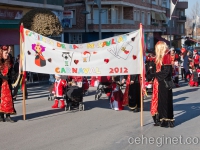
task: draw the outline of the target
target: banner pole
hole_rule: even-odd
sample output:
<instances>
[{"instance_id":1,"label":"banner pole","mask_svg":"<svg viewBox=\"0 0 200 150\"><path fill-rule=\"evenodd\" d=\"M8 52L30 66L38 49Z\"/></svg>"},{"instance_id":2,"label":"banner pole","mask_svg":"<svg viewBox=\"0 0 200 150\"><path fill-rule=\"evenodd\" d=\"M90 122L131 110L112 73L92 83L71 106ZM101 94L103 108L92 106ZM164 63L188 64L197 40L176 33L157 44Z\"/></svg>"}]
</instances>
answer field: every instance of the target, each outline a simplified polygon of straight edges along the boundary
<instances>
[{"instance_id":1,"label":"banner pole","mask_svg":"<svg viewBox=\"0 0 200 150\"><path fill-rule=\"evenodd\" d=\"M141 111L140 115L141 113L140 118L140 123L142 128L143 124L143 95L142 93L143 89L142 91L143 87L142 85L143 83L142 82L143 78L142 80L143 76L143 72L142 74L143 70L143 47L142 42L143 38L141 37L143 36L142 33L143 35L142 28L142 23L140 23L140 32L141 38L140 45L140 49L141 63L141 67L140 82L140 97L141 109L140 113Z\"/></svg>"},{"instance_id":2,"label":"banner pole","mask_svg":"<svg viewBox=\"0 0 200 150\"><path fill-rule=\"evenodd\" d=\"M23 85L23 80L25 73L24 75L24 71L22 74L23 67L21 66L23 66L22 61L23 58L24 60L22 50L22 43L24 39L22 38L24 38L23 33L24 35L23 30L23 23L21 23L20 28L20 65L18 66L20 66L19 70L22 75L22 83ZM22 85L20 85L24 88L22 90L23 98L23 120L26 120L26 110L25 95L25 91L26 85L24 82L24 86Z\"/></svg>"},{"instance_id":3,"label":"banner pole","mask_svg":"<svg viewBox=\"0 0 200 150\"><path fill-rule=\"evenodd\" d=\"M26 100L25 96L25 92L26 84L24 82L23 95L23 120L26 120L26 104L25 100Z\"/></svg>"}]
</instances>

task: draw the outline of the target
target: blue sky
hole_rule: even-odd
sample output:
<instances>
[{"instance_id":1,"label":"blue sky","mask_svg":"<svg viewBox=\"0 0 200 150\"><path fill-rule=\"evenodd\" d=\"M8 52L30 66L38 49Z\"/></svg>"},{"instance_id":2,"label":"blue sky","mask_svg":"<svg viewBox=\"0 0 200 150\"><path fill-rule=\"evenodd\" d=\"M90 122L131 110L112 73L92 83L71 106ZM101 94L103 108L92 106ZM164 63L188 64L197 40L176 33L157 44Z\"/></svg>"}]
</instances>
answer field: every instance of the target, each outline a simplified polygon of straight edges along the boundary
<instances>
[{"instance_id":1,"label":"blue sky","mask_svg":"<svg viewBox=\"0 0 200 150\"><path fill-rule=\"evenodd\" d=\"M198 1L200 5L200 0L188 0L188 10L187 8L185 14L186 12L186 16L190 16L191 11L195 3Z\"/></svg>"}]
</instances>

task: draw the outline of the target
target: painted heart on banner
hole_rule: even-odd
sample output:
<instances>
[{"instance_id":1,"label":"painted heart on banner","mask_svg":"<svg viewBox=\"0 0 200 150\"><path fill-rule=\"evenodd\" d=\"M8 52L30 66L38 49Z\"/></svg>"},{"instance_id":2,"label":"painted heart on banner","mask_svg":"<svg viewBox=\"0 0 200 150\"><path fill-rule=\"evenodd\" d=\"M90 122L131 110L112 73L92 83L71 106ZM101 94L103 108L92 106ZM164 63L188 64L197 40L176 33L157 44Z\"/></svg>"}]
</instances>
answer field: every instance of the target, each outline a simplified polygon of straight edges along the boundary
<instances>
[{"instance_id":1,"label":"painted heart on banner","mask_svg":"<svg viewBox=\"0 0 200 150\"><path fill-rule=\"evenodd\" d=\"M79 63L79 60L74 60L74 63L77 64Z\"/></svg>"},{"instance_id":2,"label":"painted heart on banner","mask_svg":"<svg viewBox=\"0 0 200 150\"><path fill-rule=\"evenodd\" d=\"M133 60L137 59L137 57L138 56L134 55L132 56Z\"/></svg>"},{"instance_id":3,"label":"painted heart on banner","mask_svg":"<svg viewBox=\"0 0 200 150\"><path fill-rule=\"evenodd\" d=\"M136 40L135 39L135 37L131 38L132 41Z\"/></svg>"},{"instance_id":4,"label":"painted heart on banner","mask_svg":"<svg viewBox=\"0 0 200 150\"><path fill-rule=\"evenodd\" d=\"M93 52L93 54L97 54L97 52Z\"/></svg>"},{"instance_id":5,"label":"painted heart on banner","mask_svg":"<svg viewBox=\"0 0 200 150\"><path fill-rule=\"evenodd\" d=\"M50 58L47 60L50 62L52 62L52 59Z\"/></svg>"},{"instance_id":6,"label":"painted heart on banner","mask_svg":"<svg viewBox=\"0 0 200 150\"><path fill-rule=\"evenodd\" d=\"M127 50L125 50L124 53L127 54L130 52Z\"/></svg>"},{"instance_id":7,"label":"painted heart on banner","mask_svg":"<svg viewBox=\"0 0 200 150\"><path fill-rule=\"evenodd\" d=\"M28 55L31 55L31 52L29 50L27 51Z\"/></svg>"},{"instance_id":8,"label":"painted heart on banner","mask_svg":"<svg viewBox=\"0 0 200 150\"><path fill-rule=\"evenodd\" d=\"M109 59L104 59L104 62L107 63L109 62Z\"/></svg>"}]
</instances>

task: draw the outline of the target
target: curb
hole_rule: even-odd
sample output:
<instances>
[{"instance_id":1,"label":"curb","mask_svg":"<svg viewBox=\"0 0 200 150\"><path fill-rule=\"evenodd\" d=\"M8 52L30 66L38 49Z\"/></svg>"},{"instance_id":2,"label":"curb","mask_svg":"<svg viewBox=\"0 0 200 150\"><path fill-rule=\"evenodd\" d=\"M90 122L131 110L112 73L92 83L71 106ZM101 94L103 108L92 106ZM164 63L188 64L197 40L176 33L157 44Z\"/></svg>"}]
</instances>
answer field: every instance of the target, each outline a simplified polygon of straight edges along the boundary
<instances>
[{"instance_id":1,"label":"curb","mask_svg":"<svg viewBox=\"0 0 200 150\"><path fill-rule=\"evenodd\" d=\"M49 81L38 81L40 82L27 83L26 84L27 87L40 86L46 85L49 84Z\"/></svg>"}]
</instances>

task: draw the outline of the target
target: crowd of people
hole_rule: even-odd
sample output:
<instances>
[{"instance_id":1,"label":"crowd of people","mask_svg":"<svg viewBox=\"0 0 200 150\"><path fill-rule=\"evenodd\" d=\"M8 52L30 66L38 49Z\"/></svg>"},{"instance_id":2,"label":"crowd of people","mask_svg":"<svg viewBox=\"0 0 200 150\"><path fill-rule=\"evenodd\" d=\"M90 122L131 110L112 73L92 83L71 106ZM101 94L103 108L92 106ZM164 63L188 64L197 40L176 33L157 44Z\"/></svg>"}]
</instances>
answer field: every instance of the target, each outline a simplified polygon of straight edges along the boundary
<instances>
[{"instance_id":1,"label":"crowd of people","mask_svg":"<svg viewBox=\"0 0 200 150\"><path fill-rule=\"evenodd\" d=\"M155 46L155 55L151 54L147 55L146 60L146 81L152 83L152 96L151 107L150 111L156 126L167 127L174 127L173 103L173 99L172 88L174 88L174 82L176 87L180 87L179 80L179 74L181 74L181 80L188 82L190 86L198 86L198 82L200 69L200 64L199 60L200 58L196 50L192 52L188 51L184 48L181 49L181 53L178 55L172 47L170 50L165 42L159 41ZM97 86L98 90L100 85L103 85L105 94L107 95L110 101L110 105L112 109L117 110L123 110L124 106L128 106L132 112L139 112L141 108L140 104L142 97L145 93L141 93L141 76L138 74L135 75L113 76L91 77L90 86ZM13 89L11 84L15 81L19 73L19 56L14 63L13 58L9 53L9 46L0 46L0 86L1 90L0 95L0 122L15 122L11 119L10 115L16 113L14 106L14 100L17 94L18 88ZM59 74L55 74L55 79L50 92L53 93L54 99L54 103L52 108L65 108L67 104L64 99L68 98L72 99L74 95L83 94L89 89L89 85L87 78L79 76L68 76L63 80ZM126 87L124 93L122 91L122 85L126 84Z\"/></svg>"}]
</instances>

